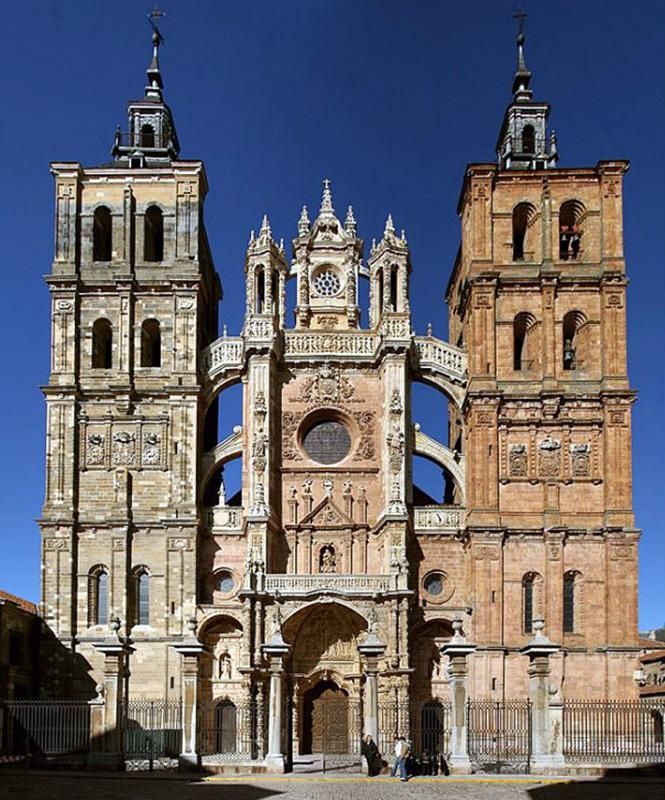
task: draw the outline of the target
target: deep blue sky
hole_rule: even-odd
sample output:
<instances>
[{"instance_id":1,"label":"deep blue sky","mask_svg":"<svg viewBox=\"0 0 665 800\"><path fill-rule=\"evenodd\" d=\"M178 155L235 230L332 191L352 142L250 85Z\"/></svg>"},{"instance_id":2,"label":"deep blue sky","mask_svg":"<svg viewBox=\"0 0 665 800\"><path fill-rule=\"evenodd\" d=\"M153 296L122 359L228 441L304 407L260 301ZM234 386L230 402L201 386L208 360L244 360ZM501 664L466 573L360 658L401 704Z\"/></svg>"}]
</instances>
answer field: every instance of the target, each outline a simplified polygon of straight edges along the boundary
<instances>
[{"instance_id":1,"label":"deep blue sky","mask_svg":"<svg viewBox=\"0 0 665 800\"><path fill-rule=\"evenodd\" d=\"M168 0L163 28L167 42L160 55L167 99L174 112L184 157L204 158L211 188L206 208L207 227L225 292L221 315L233 334L241 325L243 259L248 234L268 211L276 237L293 238L301 203L317 208L322 177L331 177L338 214L352 202L362 237L380 236L387 211L407 233L413 256L413 306L416 330L422 333L428 320L442 337L446 331L443 294L459 239L456 203L466 162L492 160L497 132L510 91L515 62L513 0L467 0L463 3L428 0ZM142 94L150 52L147 2L120 0L109 2L4 0L0 36L2 195L2 365L7 378L2 395L0 489L2 496L0 587L28 598L39 599L39 536L36 522L43 501L44 403L38 387L47 381L49 364L49 299L42 277L50 268L53 237L53 193L48 161L70 160L89 165L107 162L116 123L125 127L125 102ZM634 416L634 493L638 527L642 527L640 619L641 629L665 623L663 500L665 442L662 409L664 389L663 324L665 230L665 4L660 0L561 0L537 3L527 2L527 57L537 98L551 101L563 166L588 166L607 158L630 158L632 165L625 184L625 233L629 277L629 358L631 382L640 392ZM416 415L437 416L443 430L443 405L433 409L431 398L417 396Z\"/></svg>"}]
</instances>

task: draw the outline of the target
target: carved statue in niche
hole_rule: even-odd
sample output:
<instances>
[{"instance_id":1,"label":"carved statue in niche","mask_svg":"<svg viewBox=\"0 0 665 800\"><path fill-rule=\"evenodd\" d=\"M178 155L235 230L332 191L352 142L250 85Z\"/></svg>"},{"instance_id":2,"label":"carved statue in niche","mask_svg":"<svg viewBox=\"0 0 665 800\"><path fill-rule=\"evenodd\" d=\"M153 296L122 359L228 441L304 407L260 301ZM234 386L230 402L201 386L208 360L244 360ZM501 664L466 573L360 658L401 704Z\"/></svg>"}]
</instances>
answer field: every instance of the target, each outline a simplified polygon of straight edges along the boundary
<instances>
[{"instance_id":1,"label":"carved statue in niche","mask_svg":"<svg viewBox=\"0 0 665 800\"><path fill-rule=\"evenodd\" d=\"M389 453L389 460L392 472L398 472L401 468L403 460L405 447L405 439L402 431L396 423L391 431L386 437Z\"/></svg>"},{"instance_id":2,"label":"carved statue in niche","mask_svg":"<svg viewBox=\"0 0 665 800\"><path fill-rule=\"evenodd\" d=\"M527 477L528 473L528 453L527 446L523 444L515 444L510 446L509 457L509 467L510 475L516 477Z\"/></svg>"},{"instance_id":3,"label":"carved statue in niche","mask_svg":"<svg viewBox=\"0 0 665 800\"><path fill-rule=\"evenodd\" d=\"M334 547L331 545L326 545L320 550L319 561L319 573L329 574L336 573L336 556Z\"/></svg>"},{"instance_id":4,"label":"carved statue in niche","mask_svg":"<svg viewBox=\"0 0 665 800\"><path fill-rule=\"evenodd\" d=\"M322 480L322 487L325 497L331 498L333 493L334 485L332 480L328 476Z\"/></svg>"},{"instance_id":5,"label":"carved statue in niche","mask_svg":"<svg viewBox=\"0 0 665 800\"><path fill-rule=\"evenodd\" d=\"M231 679L232 673L232 666L231 657L227 649L225 649L219 653L217 675L220 680L227 680Z\"/></svg>"}]
</instances>

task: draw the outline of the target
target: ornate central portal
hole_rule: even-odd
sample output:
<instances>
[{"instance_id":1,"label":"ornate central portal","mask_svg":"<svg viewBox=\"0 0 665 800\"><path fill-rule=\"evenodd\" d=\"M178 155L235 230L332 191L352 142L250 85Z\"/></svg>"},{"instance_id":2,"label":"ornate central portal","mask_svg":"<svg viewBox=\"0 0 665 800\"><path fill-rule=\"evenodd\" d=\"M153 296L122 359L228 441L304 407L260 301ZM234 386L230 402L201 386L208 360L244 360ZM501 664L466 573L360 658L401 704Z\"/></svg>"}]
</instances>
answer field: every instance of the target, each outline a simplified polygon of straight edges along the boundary
<instances>
[{"instance_id":1,"label":"ornate central portal","mask_svg":"<svg viewBox=\"0 0 665 800\"><path fill-rule=\"evenodd\" d=\"M303 710L303 753L349 753L349 698L346 692L331 680L322 680L305 694Z\"/></svg>"}]
</instances>

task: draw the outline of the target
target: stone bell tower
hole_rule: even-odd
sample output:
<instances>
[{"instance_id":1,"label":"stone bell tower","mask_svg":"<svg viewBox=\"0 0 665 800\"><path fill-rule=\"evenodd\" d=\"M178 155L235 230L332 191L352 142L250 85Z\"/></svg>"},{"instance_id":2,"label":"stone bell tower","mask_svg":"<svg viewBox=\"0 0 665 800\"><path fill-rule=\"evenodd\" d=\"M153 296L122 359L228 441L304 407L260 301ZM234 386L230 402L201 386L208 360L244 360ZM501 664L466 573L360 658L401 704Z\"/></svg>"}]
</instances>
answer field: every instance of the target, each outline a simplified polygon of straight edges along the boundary
<instances>
[{"instance_id":1,"label":"stone bell tower","mask_svg":"<svg viewBox=\"0 0 665 800\"><path fill-rule=\"evenodd\" d=\"M520 685L517 649L532 632L534 618L543 617L548 636L563 645L565 656L557 659L557 678L571 693L575 683L585 680L590 696L633 693L632 673L637 637L637 532L632 511L630 419L634 393L629 384L626 361L625 274L622 228L622 181L629 164L623 160L600 161L594 168L559 168L554 136L547 137L548 104L534 101L520 30L514 94L501 126L496 163L469 164L458 204L463 240L447 291L451 340L465 347L469 355L467 392L463 408L468 550L471 558L470 599L474 609L475 679L479 694L491 685Z\"/></svg>"},{"instance_id":2,"label":"stone bell tower","mask_svg":"<svg viewBox=\"0 0 665 800\"><path fill-rule=\"evenodd\" d=\"M203 204L208 187L202 161L179 160L179 144L171 111L165 102L158 54L161 38L156 30L144 96L128 103L128 131L115 133L111 163L90 167L74 162L52 163L56 192L54 261L47 282L52 298L51 373L45 391L47 410L46 495L41 524L43 555L42 611L61 645L62 673L53 676L52 692L86 691L100 679L103 657L95 646L112 634L111 617L121 637L130 637L134 651L131 665L132 685L151 697L179 691L180 656L168 646L182 640L196 603L197 499L197 456L199 445L198 352L216 337L220 283L213 266L203 222ZM77 673L72 664L87 662L92 672ZM74 682L69 688L58 680Z\"/></svg>"}]
</instances>

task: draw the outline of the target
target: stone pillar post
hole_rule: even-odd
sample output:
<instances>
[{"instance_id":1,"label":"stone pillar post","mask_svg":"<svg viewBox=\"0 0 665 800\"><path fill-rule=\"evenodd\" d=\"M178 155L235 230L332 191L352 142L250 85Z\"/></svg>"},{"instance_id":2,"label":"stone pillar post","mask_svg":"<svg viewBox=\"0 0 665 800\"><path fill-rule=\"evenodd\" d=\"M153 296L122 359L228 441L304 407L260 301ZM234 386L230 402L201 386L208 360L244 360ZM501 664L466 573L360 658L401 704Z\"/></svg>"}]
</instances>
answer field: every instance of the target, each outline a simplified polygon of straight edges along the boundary
<instances>
[{"instance_id":1,"label":"stone pillar post","mask_svg":"<svg viewBox=\"0 0 665 800\"><path fill-rule=\"evenodd\" d=\"M441 653L449 658L450 687L452 704L452 720L450 768L451 772L462 773L470 772L471 767L468 755L467 744L467 704L468 688L467 684L468 672L468 656L476 649L476 645L469 643L461 633L462 621L456 618L453 622L454 635L450 641L441 648Z\"/></svg>"},{"instance_id":2,"label":"stone pillar post","mask_svg":"<svg viewBox=\"0 0 665 800\"><path fill-rule=\"evenodd\" d=\"M270 676L268 732L268 752L265 759L267 770L273 772L284 772L286 764L282 737L283 687L284 658L291 648L284 642L281 632L281 618L277 607L273 624L273 632L269 643L262 645L262 651L269 664Z\"/></svg>"},{"instance_id":3,"label":"stone pillar post","mask_svg":"<svg viewBox=\"0 0 665 800\"><path fill-rule=\"evenodd\" d=\"M108 768L120 768L122 761L122 708L126 701L125 692L127 672L127 657L131 651L130 647L119 639L118 633L121 624L117 617L111 621L112 633L101 643L93 646L105 656L103 680L98 689L98 698L94 701L95 705L91 710L92 742L92 748L88 759L91 764L104 766ZM103 696L103 705L100 701Z\"/></svg>"},{"instance_id":4,"label":"stone pillar post","mask_svg":"<svg viewBox=\"0 0 665 800\"><path fill-rule=\"evenodd\" d=\"M263 682L260 682L257 689L257 757L261 759L265 757L265 690Z\"/></svg>"},{"instance_id":5,"label":"stone pillar post","mask_svg":"<svg viewBox=\"0 0 665 800\"><path fill-rule=\"evenodd\" d=\"M190 635L184 639L182 643L177 645L172 645L173 649L182 656L182 665L181 669L182 681L181 695L182 709L182 737L181 752L179 756L179 770L184 771L198 769L200 759L197 750L198 675L199 669L199 658L205 649L195 636L196 621L193 617L189 622L190 630Z\"/></svg>"},{"instance_id":6,"label":"stone pillar post","mask_svg":"<svg viewBox=\"0 0 665 800\"><path fill-rule=\"evenodd\" d=\"M558 720L558 729L554 730L557 716L561 716L560 703L555 703L552 710L550 706L550 686L549 682L550 668L549 657L560 650L560 646L552 643L543 633L544 622L541 618L533 621L534 636L520 652L529 657L529 699L532 705L531 744L532 755L531 765L534 772L557 772L564 766L560 730L561 719Z\"/></svg>"},{"instance_id":7,"label":"stone pillar post","mask_svg":"<svg viewBox=\"0 0 665 800\"><path fill-rule=\"evenodd\" d=\"M365 679L363 735L370 735L378 745L379 722L378 717L378 685L377 676L379 668L379 658L385 653L386 645L381 642L372 628L373 624L370 620L370 631L365 641L358 646L358 650L363 659Z\"/></svg>"}]
</instances>

